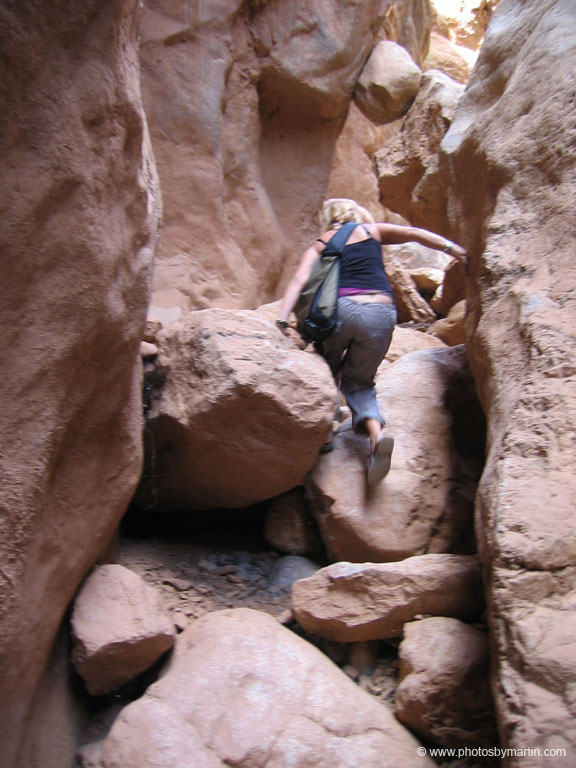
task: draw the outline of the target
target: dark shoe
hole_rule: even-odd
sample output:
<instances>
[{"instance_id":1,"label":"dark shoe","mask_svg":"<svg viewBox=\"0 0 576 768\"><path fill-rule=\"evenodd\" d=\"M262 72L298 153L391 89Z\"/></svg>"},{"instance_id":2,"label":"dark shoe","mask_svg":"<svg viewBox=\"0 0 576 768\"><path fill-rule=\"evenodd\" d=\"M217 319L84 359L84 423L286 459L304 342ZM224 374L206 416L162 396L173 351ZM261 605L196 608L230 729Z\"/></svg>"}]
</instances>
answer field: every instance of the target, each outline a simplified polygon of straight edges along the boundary
<instances>
[{"instance_id":1,"label":"dark shoe","mask_svg":"<svg viewBox=\"0 0 576 768\"><path fill-rule=\"evenodd\" d=\"M377 445L368 470L367 479L367 483L369 487L374 487L384 479L390 470L391 458L394 445L394 439L390 436L385 436L380 439Z\"/></svg>"}]
</instances>

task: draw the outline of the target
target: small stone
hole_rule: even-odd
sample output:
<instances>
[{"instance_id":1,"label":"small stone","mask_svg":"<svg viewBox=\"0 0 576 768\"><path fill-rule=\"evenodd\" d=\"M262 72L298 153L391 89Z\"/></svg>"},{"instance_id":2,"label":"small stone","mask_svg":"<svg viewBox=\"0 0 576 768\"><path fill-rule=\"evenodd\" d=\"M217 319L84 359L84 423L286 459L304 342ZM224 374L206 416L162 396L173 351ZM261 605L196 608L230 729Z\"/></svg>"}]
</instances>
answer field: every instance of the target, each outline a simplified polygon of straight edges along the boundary
<instances>
[{"instance_id":1,"label":"small stone","mask_svg":"<svg viewBox=\"0 0 576 768\"><path fill-rule=\"evenodd\" d=\"M189 625L189 622L185 614L178 611L176 611L172 614L172 618L176 627L179 632L183 632Z\"/></svg>"},{"instance_id":2,"label":"small stone","mask_svg":"<svg viewBox=\"0 0 576 768\"><path fill-rule=\"evenodd\" d=\"M154 344L144 341L140 342L140 356L144 358L152 357L158 354L158 347Z\"/></svg>"},{"instance_id":3,"label":"small stone","mask_svg":"<svg viewBox=\"0 0 576 768\"><path fill-rule=\"evenodd\" d=\"M235 574L238 570L237 566L233 565L225 565L221 567L220 567L216 570L217 575L224 575Z\"/></svg>"},{"instance_id":4,"label":"small stone","mask_svg":"<svg viewBox=\"0 0 576 768\"><path fill-rule=\"evenodd\" d=\"M213 563L207 560L202 560L198 561L197 566L200 571L206 573L211 573L216 571L217 566Z\"/></svg>"},{"instance_id":5,"label":"small stone","mask_svg":"<svg viewBox=\"0 0 576 768\"><path fill-rule=\"evenodd\" d=\"M354 666L348 665L343 666L343 670L351 679L356 680L358 677L358 673Z\"/></svg>"},{"instance_id":6,"label":"small stone","mask_svg":"<svg viewBox=\"0 0 576 768\"><path fill-rule=\"evenodd\" d=\"M182 579L176 578L167 578L162 581L162 584L167 585L172 587L176 590L180 592L185 591L191 589L193 585L190 581Z\"/></svg>"},{"instance_id":7,"label":"small stone","mask_svg":"<svg viewBox=\"0 0 576 768\"><path fill-rule=\"evenodd\" d=\"M286 609L275 617L278 622L283 625L287 625L293 621L294 617L293 613L291 609Z\"/></svg>"}]
</instances>

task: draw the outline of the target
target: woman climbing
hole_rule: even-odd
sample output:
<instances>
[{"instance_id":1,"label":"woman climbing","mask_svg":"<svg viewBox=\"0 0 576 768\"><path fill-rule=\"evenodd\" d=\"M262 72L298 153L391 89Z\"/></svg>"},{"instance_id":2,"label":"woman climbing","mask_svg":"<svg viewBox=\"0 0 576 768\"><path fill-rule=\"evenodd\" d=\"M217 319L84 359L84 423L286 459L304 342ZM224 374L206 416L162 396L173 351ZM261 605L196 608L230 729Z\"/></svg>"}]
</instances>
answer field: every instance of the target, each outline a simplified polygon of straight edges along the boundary
<instances>
[{"instance_id":1,"label":"woman climbing","mask_svg":"<svg viewBox=\"0 0 576 768\"><path fill-rule=\"evenodd\" d=\"M382 480L389 471L394 438L383 434L384 420L381 415L376 398L374 377L389 348L396 319L396 313L392 291L384 267L381 246L414 242L449 254L465 263L466 251L460 246L435 233L419 228L374 222L369 213L353 201L346 199L329 199L323 205L323 234L303 253L298 267L286 290L276 325L286 333L289 316L310 274L313 264L335 233L346 222L357 223L342 250L338 306L338 325L336 331L323 342L320 350L330 367L335 380L346 400L352 414L354 431L368 434L370 441L370 460L367 478L368 485L372 487ZM332 443L328 443L323 450L330 450Z\"/></svg>"}]
</instances>

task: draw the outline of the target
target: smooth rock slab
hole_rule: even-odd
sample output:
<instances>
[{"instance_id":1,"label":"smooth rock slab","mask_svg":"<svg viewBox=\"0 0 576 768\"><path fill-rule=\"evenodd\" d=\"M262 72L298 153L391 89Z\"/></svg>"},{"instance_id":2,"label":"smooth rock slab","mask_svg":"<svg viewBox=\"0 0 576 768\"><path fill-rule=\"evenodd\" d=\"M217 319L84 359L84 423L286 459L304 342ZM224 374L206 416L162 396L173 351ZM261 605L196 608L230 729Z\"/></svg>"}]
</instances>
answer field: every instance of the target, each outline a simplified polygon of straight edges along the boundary
<instances>
[{"instance_id":1,"label":"smooth rock slab","mask_svg":"<svg viewBox=\"0 0 576 768\"><path fill-rule=\"evenodd\" d=\"M349 425L343 425L334 440L334 451L320 457L309 478L307 489L312 511L316 516L328 556L333 561L384 562L432 552L470 553L474 551L472 531L473 502L477 480L482 466L482 418L470 372L467 366L465 347L418 350L406 355L392 364L380 367L376 383L377 398L386 422L385 431L396 439L390 473L377 488L370 490L365 487L369 448L367 436L353 434Z\"/></svg>"},{"instance_id":2,"label":"smooth rock slab","mask_svg":"<svg viewBox=\"0 0 576 768\"><path fill-rule=\"evenodd\" d=\"M140 699L127 706L118 716L102 749L102 768L222 768L233 765L254 768L387 768L423 768L434 764L427 758L417 756L418 743L397 721L390 710L352 683L325 655L265 614L244 608L207 614L178 637L174 654L163 677Z\"/></svg>"},{"instance_id":3,"label":"smooth rock slab","mask_svg":"<svg viewBox=\"0 0 576 768\"><path fill-rule=\"evenodd\" d=\"M85 681L88 691L94 695L99 695L115 690L149 668L174 644L175 634L174 626L164 611L159 593L143 581L138 575L121 565L114 564L97 567L86 580L75 600L72 618L72 628L74 641L73 660L75 668Z\"/></svg>"},{"instance_id":4,"label":"smooth rock slab","mask_svg":"<svg viewBox=\"0 0 576 768\"><path fill-rule=\"evenodd\" d=\"M404 624L421 614L454 617L469 620L479 617L484 605L481 569L478 560L474 556L440 554L409 557L401 562L380 564L340 562L319 570L315 575L297 582L292 588L292 609L298 622L306 631L337 642L352 642L391 638L401 635Z\"/></svg>"}]
</instances>

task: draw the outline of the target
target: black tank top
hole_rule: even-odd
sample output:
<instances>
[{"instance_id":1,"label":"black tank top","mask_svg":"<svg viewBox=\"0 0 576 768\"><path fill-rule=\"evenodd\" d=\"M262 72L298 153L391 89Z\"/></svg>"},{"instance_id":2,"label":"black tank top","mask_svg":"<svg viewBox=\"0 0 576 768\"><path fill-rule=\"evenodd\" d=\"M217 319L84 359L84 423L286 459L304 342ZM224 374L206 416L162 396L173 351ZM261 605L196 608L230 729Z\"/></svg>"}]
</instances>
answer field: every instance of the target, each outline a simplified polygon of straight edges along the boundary
<instances>
[{"instance_id":1,"label":"black tank top","mask_svg":"<svg viewBox=\"0 0 576 768\"><path fill-rule=\"evenodd\" d=\"M340 270L340 288L356 288L360 290L383 291L392 296L392 290L385 271L382 257L381 244L372 237L362 241L343 246Z\"/></svg>"}]
</instances>

